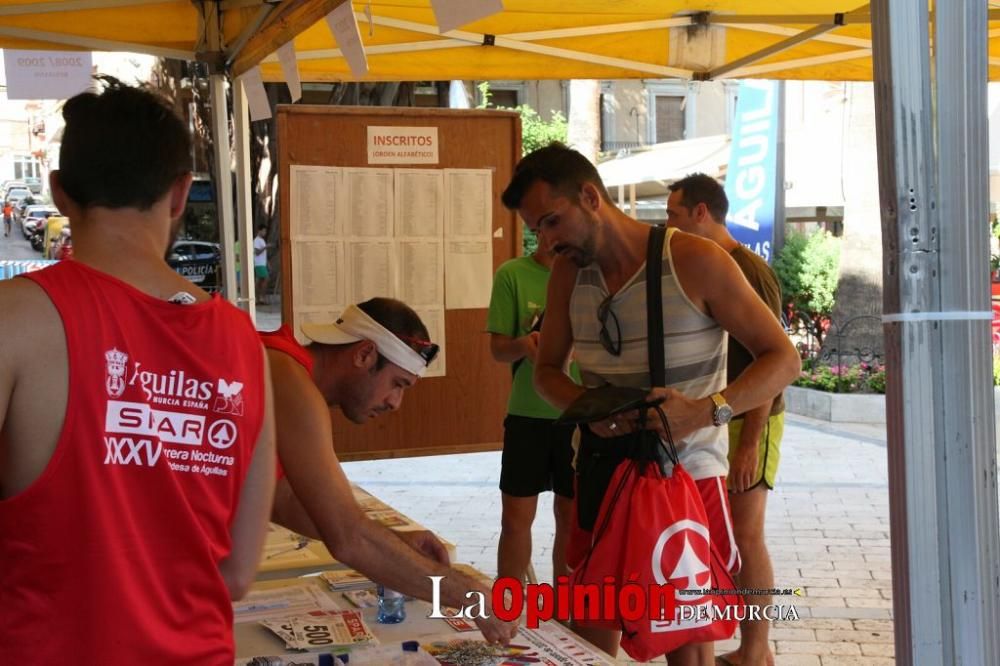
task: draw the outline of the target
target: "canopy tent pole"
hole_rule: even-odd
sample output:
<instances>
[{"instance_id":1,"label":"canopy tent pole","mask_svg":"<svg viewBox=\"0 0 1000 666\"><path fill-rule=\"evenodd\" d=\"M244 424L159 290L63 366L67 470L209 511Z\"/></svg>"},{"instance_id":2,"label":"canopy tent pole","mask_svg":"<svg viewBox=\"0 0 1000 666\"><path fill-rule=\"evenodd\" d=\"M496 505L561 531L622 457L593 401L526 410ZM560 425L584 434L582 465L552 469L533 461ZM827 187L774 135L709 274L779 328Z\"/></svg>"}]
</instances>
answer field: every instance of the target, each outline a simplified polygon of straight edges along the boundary
<instances>
[{"instance_id":1,"label":"canopy tent pole","mask_svg":"<svg viewBox=\"0 0 1000 666\"><path fill-rule=\"evenodd\" d=\"M199 54L210 63L209 83L212 118L211 130L214 148L216 196L220 242L222 257L222 291L225 298L235 304L237 300L237 287L235 277L235 228L232 185L232 159L230 147L229 122L230 112L226 94L227 75L221 61L224 50L220 8L217 2L207 2L201 20L203 39L199 44ZM252 265L243 268L252 270Z\"/></svg>"},{"instance_id":2,"label":"canopy tent pole","mask_svg":"<svg viewBox=\"0 0 1000 666\"><path fill-rule=\"evenodd\" d=\"M212 127L214 149L220 238L223 260L222 264L223 278L223 296L232 303L237 303L237 288L235 276L235 218L234 214L231 169L232 158L229 143L229 134L228 123L229 117L225 86L227 78L225 74L211 74L209 79L211 104L213 112ZM253 270L252 264L242 266L243 271Z\"/></svg>"},{"instance_id":3,"label":"canopy tent pole","mask_svg":"<svg viewBox=\"0 0 1000 666\"><path fill-rule=\"evenodd\" d=\"M989 324L975 313L988 312L986 251L986 157L982 147L987 134L985 105L986 29L985 3L938 7L936 98L932 96L928 5L908 0L877 0L872 4L877 135L884 256L884 326L887 362L887 418L896 660L906 664L988 664L997 652L998 558L997 491L993 429ZM940 142L937 155L934 142L935 98Z\"/></svg>"},{"instance_id":4,"label":"canopy tent pole","mask_svg":"<svg viewBox=\"0 0 1000 666\"><path fill-rule=\"evenodd\" d=\"M991 320L979 318L941 323L944 370L943 400L939 403L944 425L940 442L946 487L948 539L941 544L950 562L951 598L943 600L953 608L950 627L956 663L985 663L997 658L1000 642L996 629L1000 624L1000 543L992 366ZM940 282L942 310L987 313L992 320L988 238L989 234L987 60L987 7L985 2L954 3L937 1L934 36L937 82L939 193L941 260Z\"/></svg>"},{"instance_id":5,"label":"canopy tent pole","mask_svg":"<svg viewBox=\"0 0 1000 666\"><path fill-rule=\"evenodd\" d=\"M255 236L253 228L253 209L251 191L250 129L248 100L241 82L237 78L233 83L233 108L236 163L237 213L237 234L239 245L239 261L241 268L239 279L239 291L241 295L237 300L238 305L247 311L252 320L256 321L255 302L256 304L255 283L253 272L253 241Z\"/></svg>"}]
</instances>

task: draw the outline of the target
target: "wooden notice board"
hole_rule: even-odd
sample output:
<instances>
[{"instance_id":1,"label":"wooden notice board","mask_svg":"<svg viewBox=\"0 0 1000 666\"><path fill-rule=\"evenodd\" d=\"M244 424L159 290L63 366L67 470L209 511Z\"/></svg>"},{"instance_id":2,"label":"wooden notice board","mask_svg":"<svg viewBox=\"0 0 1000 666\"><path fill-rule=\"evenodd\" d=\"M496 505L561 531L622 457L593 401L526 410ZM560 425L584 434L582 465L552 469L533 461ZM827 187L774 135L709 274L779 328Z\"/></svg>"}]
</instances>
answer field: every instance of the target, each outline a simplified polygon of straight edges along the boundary
<instances>
[{"instance_id":1,"label":"wooden notice board","mask_svg":"<svg viewBox=\"0 0 1000 666\"><path fill-rule=\"evenodd\" d=\"M437 164L392 164L391 168L452 169L489 169L492 173L492 269L520 253L521 235L516 215L503 207L500 197L522 152L519 114L499 111L293 105L277 107L277 118L280 178L282 318L287 324L293 321L293 289L290 174L292 166L331 167L382 167L368 163L368 127L437 128L438 160ZM335 449L342 460L355 460L493 450L501 448L503 420L511 382L510 365L496 362L490 354L486 326L487 308L444 310L446 373L444 377L426 377L406 391L401 409L359 425L351 423L336 410L332 410Z\"/></svg>"}]
</instances>

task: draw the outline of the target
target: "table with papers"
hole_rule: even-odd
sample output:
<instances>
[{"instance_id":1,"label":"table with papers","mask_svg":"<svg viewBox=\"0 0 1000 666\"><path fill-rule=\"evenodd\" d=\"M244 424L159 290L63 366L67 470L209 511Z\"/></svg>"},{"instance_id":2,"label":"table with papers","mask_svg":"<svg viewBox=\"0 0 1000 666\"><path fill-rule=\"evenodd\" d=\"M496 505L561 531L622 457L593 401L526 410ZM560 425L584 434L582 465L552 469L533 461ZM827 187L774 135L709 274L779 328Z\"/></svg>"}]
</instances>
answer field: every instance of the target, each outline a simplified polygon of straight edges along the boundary
<instances>
[{"instance_id":1,"label":"table with papers","mask_svg":"<svg viewBox=\"0 0 1000 666\"><path fill-rule=\"evenodd\" d=\"M339 564L321 541L307 538L278 525L271 523L258 571L257 580L265 580L303 575L316 572ZM396 531L417 531L425 528L353 483L352 488L355 498L368 517ZM446 541L442 541L452 558L456 556L455 546Z\"/></svg>"},{"instance_id":2,"label":"table with papers","mask_svg":"<svg viewBox=\"0 0 1000 666\"><path fill-rule=\"evenodd\" d=\"M234 612L237 665L251 664L254 657L287 655L282 664L319 664L319 655L350 652L350 664L391 664L394 655L402 655L401 645L406 641L416 641L420 647L408 663L432 665L454 663L448 656L467 653L479 655L476 663L492 666L512 666L520 664L616 664L614 659L588 644L557 622L544 622L536 629L522 627L508 648L489 648L471 620L449 621L429 618L433 607L420 599L406 601L406 620L396 625L384 625L376 623L376 607L358 608L345 598L344 593L332 591L320 575L303 578L261 581L256 584L247 598L234 604ZM284 631L289 635L297 631L301 639L311 617L324 626L326 617L337 619L329 633L319 634L326 645L305 651L290 651L278 634ZM351 647L329 644L329 640L354 642ZM484 661L481 656L484 652L493 655ZM465 567L466 572L481 574ZM355 621L359 614L363 621Z\"/></svg>"}]
</instances>

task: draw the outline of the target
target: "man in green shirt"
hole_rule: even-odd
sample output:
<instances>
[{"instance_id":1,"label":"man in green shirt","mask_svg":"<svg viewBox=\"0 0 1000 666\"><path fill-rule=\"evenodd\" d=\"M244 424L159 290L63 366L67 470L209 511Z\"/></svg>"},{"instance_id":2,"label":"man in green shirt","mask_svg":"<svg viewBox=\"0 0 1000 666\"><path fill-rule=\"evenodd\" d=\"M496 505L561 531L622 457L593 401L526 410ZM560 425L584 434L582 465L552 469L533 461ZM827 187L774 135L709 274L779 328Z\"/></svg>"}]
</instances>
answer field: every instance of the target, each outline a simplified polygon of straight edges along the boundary
<instances>
[{"instance_id":1,"label":"man in green shirt","mask_svg":"<svg viewBox=\"0 0 1000 666\"><path fill-rule=\"evenodd\" d=\"M498 550L498 574L524 580L531 561L531 528L536 512L538 495L545 491L554 491L555 535L552 554L554 578L569 574L565 554L572 517L573 482L572 445L573 426L559 426L554 423L560 412L537 394L533 386L534 364L553 254L544 236L539 235L538 248L531 256L515 258L504 263L496 272L489 310L487 329L491 336L491 352L497 361L512 364L513 384L508 403L501 468L502 524ZM574 380L580 382L575 365L571 369Z\"/></svg>"}]
</instances>

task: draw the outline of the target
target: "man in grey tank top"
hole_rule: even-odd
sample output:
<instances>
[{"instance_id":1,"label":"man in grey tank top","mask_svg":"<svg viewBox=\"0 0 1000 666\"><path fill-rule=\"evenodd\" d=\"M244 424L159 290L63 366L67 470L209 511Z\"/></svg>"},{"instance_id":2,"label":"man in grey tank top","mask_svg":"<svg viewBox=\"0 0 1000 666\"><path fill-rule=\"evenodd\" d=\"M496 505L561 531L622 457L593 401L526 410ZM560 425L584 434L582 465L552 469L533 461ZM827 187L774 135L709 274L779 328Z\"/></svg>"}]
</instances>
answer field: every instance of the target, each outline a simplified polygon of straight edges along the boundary
<instances>
[{"instance_id":1,"label":"man in grey tank top","mask_svg":"<svg viewBox=\"0 0 1000 666\"><path fill-rule=\"evenodd\" d=\"M780 443L783 430L784 406L783 397L780 393L774 400L734 417L729 426L729 451L730 469L728 481L735 536L742 564L738 580L741 589L768 590L774 588L774 573L764 537L765 512L768 490L773 488L780 455ZM780 287L776 275L764 260L732 237L726 226L728 200L721 184L707 174L695 173L671 184L667 209L669 226L712 240L732 256L751 285L766 303L776 318L780 318L782 304ZM765 619L741 621L740 649L719 659L728 664L774 664L768 646L769 622ZM734 339L729 339L727 377L734 380L754 358ZM747 603L765 606L772 603L771 595L747 595Z\"/></svg>"},{"instance_id":2,"label":"man in grey tank top","mask_svg":"<svg viewBox=\"0 0 1000 666\"><path fill-rule=\"evenodd\" d=\"M772 401L798 374L800 365L798 354L765 304L744 279L737 264L715 243L684 232L672 232L665 241L662 279L667 387L650 387L644 297L645 261L650 228L616 209L594 166L578 152L554 143L521 159L503 196L504 205L518 212L530 229L545 232L558 256L552 268L534 378L537 392L556 407L563 410L587 388L606 383L649 387L651 398L661 398L683 463L697 483L708 515L712 542L734 571L738 564L725 489L727 437L726 427L732 415ZM637 429L637 416L608 419L584 429L577 471L590 448ZM727 386L725 379L727 331L755 357L741 375ZM712 644L687 645L667 655L670 664L713 664ZM615 655L620 635L609 630L579 629L582 636ZM585 387L574 384L561 372L574 347ZM593 491L581 475L579 497Z\"/></svg>"}]
</instances>

